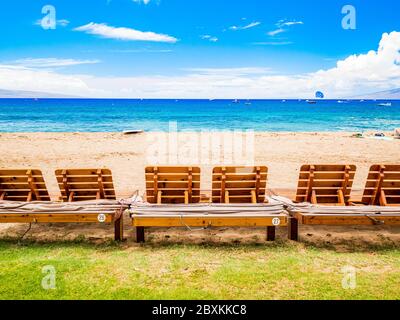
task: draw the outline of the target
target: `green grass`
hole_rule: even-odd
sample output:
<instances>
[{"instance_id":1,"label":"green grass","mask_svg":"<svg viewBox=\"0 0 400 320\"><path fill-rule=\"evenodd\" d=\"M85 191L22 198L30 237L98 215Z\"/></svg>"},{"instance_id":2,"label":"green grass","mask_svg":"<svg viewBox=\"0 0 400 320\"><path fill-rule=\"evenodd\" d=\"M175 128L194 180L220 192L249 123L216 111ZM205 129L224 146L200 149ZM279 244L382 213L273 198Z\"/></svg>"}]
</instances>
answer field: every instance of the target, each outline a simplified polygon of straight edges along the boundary
<instances>
[{"instance_id":1,"label":"green grass","mask_svg":"<svg viewBox=\"0 0 400 320\"><path fill-rule=\"evenodd\" d=\"M285 242L262 245L165 245L161 244L139 246L123 244L106 243L98 245L82 241L74 242L36 243L27 241L20 243L13 240L1 240L0 245L0 299L400 299L400 250L393 247L385 248L364 248L362 252L349 252L339 253L329 248L318 248L308 245ZM357 271L357 287L353 290L342 289L343 266L354 266ZM44 290L41 285L43 276L42 267L50 264L56 268L56 289Z\"/></svg>"}]
</instances>

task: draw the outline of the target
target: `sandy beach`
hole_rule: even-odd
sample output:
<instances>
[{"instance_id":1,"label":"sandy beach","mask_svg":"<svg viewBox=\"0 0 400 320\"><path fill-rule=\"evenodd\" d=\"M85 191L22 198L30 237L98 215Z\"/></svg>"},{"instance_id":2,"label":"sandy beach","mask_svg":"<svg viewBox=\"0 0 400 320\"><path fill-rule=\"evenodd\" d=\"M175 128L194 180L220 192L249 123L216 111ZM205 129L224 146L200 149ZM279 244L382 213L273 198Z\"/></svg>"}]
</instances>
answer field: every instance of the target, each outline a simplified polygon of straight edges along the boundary
<instances>
[{"instance_id":1,"label":"sandy beach","mask_svg":"<svg viewBox=\"0 0 400 320\"><path fill-rule=\"evenodd\" d=\"M53 170L64 168L77 168L106 167L112 169L117 196L121 198L129 197L137 190L144 195L144 167L148 165L175 165L169 161L177 159L176 154L170 154L171 145L160 151L157 142L160 136L169 141L177 141L174 146L179 155L185 154L186 165L198 165L199 156L192 156L193 139L200 138L198 134L185 133L169 134L145 133L137 135L124 135L120 133L0 133L0 151L3 155L0 159L0 168L36 168L42 170L51 196L55 201L58 197L59 192ZM256 165L266 165L269 169L268 186L274 192L293 198L295 193L299 169L302 164L337 163L355 164L357 168L352 199L358 200L363 189L369 166L376 163L398 163L400 159L400 140L381 140L370 138L354 138L352 133L254 133L254 151L244 155L253 158ZM221 154L219 159L201 159L202 179L202 189L206 190L210 188L211 169L214 165L229 165L235 159L229 153L236 148L230 148L225 154ZM160 163L150 162L153 158L148 149L157 149ZM197 150L204 148L205 144L193 148ZM41 226L39 227L45 234L45 229ZM215 136L211 140L215 144ZM388 231L392 236L394 231Z\"/></svg>"}]
</instances>

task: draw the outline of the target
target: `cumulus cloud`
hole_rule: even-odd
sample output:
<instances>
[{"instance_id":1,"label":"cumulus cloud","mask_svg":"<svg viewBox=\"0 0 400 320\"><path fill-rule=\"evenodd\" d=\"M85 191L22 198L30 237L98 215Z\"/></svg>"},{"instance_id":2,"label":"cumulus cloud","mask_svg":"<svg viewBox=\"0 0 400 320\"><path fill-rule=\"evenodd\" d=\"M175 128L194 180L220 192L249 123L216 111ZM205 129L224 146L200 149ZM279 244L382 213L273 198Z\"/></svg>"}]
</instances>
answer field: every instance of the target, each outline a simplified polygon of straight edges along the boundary
<instances>
[{"instance_id":1,"label":"cumulus cloud","mask_svg":"<svg viewBox=\"0 0 400 320\"><path fill-rule=\"evenodd\" d=\"M46 70L42 70L27 68L22 66L6 65L0 65L0 88L7 90L17 90L61 94L65 96L71 95L72 96L90 96L98 93L91 89L90 89L85 81L78 76L68 76Z\"/></svg>"},{"instance_id":2,"label":"cumulus cloud","mask_svg":"<svg viewBox=\"0 0 400 320\"><path fill-rule=\"evenodd\" d=\"M140 98L287 98L311 98L316 90L322 90L328 98L343 98L357 96L373 92L382 91L400 87L400 32L394 32L383 34L378 49L364 54L352 55L343 60L338 61L334 68L309 73L294 75L280 75L267 68L250 67L246 68L198 68L186 69L187 74L176 76L102 77L83 75L67 76L59 73L18 66L0 65L0 88L11 90L21 90L45 92L91 97Z\"/></svg>"},{"instance_id":3,"label":"cumulus cloud","mask_svg":"<svg viewBox=\"0 0 400 320\"><path fill-rule=\"evenodd\" d=\"M177 38L164 34L160 34L152 32L145 32L137 30L131 28L121 27L117 27L109 26L103 23L99 24L98 23L90 22L91 23L75 28L74 31L79 31L94 35L100 36L104 38L131 41L143 41L158 42L175 43L179 40Z\"/></svg>"}]
</instances>

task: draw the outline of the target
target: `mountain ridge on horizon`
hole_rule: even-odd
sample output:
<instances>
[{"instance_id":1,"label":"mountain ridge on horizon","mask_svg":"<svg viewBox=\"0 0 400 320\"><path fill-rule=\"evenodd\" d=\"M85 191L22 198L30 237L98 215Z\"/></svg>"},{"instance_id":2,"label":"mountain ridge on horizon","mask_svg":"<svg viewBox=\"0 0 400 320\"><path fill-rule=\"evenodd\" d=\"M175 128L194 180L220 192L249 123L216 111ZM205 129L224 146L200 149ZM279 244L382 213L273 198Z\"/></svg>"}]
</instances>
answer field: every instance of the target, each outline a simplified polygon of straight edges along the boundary
<instances>
[{"instance_id":1,"label":"mountain ridge on horizon","mask_svg":"<svg viewBox=\"0 0 400 320\"><path fill-rule=\"evenodd\" d=\"M66 95L43 92L28 91L20 90L12 90L0 89L0 99L16 99L20 98L33 99L60 98L69 99L135 99L141 99L139 98L103 98L83 97ZM400 100L400 88L388 90L354 96L346 98L344 99L365 99L372 100L376 99L379 100ZM259 99L253 100L278 100L283 99L290 100L294 100L297 98L269 98ZM146 100L163 100L165 99L159 98L146 98ZM228 100L232 99L235 100L235 98L225 98L221 99L217 98L212 100ZM180 99L182 100L205 100L208 98L194 99ZM339 100L344 98L329 98L325 100ZM241 99L236 100L249 100L246 98ZM169 99L173 100L173 98ZM174 98L177 99L181 98Z\"/></svg>"}]
</instances>

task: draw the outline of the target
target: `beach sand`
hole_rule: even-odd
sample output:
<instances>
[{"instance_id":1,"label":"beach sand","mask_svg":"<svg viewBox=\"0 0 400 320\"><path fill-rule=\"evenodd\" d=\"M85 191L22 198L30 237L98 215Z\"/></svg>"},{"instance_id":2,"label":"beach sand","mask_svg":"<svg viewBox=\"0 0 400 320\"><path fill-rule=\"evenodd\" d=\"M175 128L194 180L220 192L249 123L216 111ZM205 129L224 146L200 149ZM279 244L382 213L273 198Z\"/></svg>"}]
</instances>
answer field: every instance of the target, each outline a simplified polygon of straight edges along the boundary
<instances>
[{"instance_id":1,"label":"beach sand","mask_svg":"<svg viewBox=\"0 0 400 320\"><path fill-rule=\"evenodd\" d=\"M202 189L209 191L212 167L217 165L246 164L252 159L256 165L265 165L269 167L268 187L274 192L293 198L296 190L299 169L302 164L312 163L317 164L356 164L357 169L352 196L354 200L359 200L363 189L369 166L376 163L400 163L400 140L381 140L370 138L354 138L351 133L255 133L253 137L241 136L239 142L251 141L252 148L243 151L241 159L236 156L237 146L232 147L216 134L201 139L200 134L186 133L171 134L147 133L136 135L124 135L120 133L0 133L0 168L36 168L42 170L51 196L55 201L58 197L59 193L54 174L54 169L65 168L88 168L107 167L113 171L114 183L118 198L130 197L137 190L144 195L144 167L148 165L174 165L178 164L197 165L201 162L202 176ZM384 227L362 228L349 227L345 228L302 227L301 236L311 241L327 241L327 233L330 242L356 238L365 241L379 240L400 241L399 229ZM212 240L221 241L263 241L263 231L225 229L220 232L213 230L191 233L173 230L159 230L152 233L152 237L163 240L177 238L191 239L195 242ZM93 239L112 236L111 227L65 225L48 227L35 225L29 236L43 238L55 237L64 239L87 233L93 235ZM1 225L0 236L21 234L27 227L23 225ZM206 149L216 150L215 145L220 145L221 153L209 155L211 151ZM126 226L130 236L134 231L130 227Z\"/></svg>"}]
</instances>

